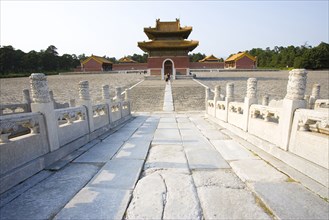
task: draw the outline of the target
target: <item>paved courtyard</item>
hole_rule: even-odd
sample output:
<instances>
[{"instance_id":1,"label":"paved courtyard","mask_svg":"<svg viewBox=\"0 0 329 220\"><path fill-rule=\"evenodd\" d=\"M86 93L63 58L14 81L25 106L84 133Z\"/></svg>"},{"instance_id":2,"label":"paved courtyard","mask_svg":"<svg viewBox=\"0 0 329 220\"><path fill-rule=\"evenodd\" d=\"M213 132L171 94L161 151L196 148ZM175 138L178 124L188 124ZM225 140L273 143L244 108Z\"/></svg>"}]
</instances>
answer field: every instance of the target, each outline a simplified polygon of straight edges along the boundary
<instances>
[{"instance_id":1,"label":"paved courtyard","mask_svg":"<svg viewBox=\"0 0 329 220\"><path fill-rule=\"evenodd\" d=\"M265 160L256 153L245 146L229 131L205 117L204 112L175 112L170 106L174 100L168 96L174 88L167 84L163 96L163 109L150 113L135 113L132 120L113 131L96 139L1 196L0 219L329 219L329 203L306 188L302 184L280 169L285 166L277 161L275 166L271 163L276 159L268 155Z\"/></svg>"}]
</instances>

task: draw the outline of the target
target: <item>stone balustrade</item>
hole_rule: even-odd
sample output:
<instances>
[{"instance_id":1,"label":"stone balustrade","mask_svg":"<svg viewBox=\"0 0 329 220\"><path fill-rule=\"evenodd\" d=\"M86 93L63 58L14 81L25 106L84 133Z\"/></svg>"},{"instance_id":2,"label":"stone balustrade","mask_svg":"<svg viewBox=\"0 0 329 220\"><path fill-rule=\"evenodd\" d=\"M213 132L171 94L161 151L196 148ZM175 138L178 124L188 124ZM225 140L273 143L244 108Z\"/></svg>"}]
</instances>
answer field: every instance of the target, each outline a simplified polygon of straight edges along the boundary
<instances>
[{"instance_id":1,"label":"stone balustrade","mask_svg":"<svg viewBox=\"0 0 329 220\"><path fill-rule=\"evenodd\" d=\"M317 180L327 186L329 185L328 180L329 128L329 100L321 99L319 95L320 87L319 83L314 85L311 96L305 96L305 92L307 75L307 71L303 69L295 69L290 72L287 88L287 94L283 100L275 101L276 105L273 105L273 101L269 102L269 98L266 94L261 101L262 104L258 104L257 93L257 80L253 78L248 79L246 92L246 96L243 102L234 102L234 87L231 83L227 85L227 95L224 101L207 100L206 113L215 120L222 125L230 127L238 133L243 135L248 134L252 135L249 139L259 138L259 141L263 140L277 147L278 152L282 151L287 152L287 157L285 153L276 153L274 156L278 157L302 172ZM263 148L270 153L274 152L272 148ZM317 173L312 171L312 168L317 169ZM303 159L308 162L299 162ZM286 158L294 158L289 160Z\"/></svg>"},{"instance_id":2,"label":"stone balustrade","mask_svg":"<svg viewBox=\"0 0 329 220\"><path fill-rule=\"evenodd\" d=\"M32 99L31 104L31 112L4 115L0 116L0 165L1 169L0 176L0 194L13 186L31 176L85 144L126 121L131 117L130 101L124 99L125 90L123 94L120 87L116 90L119 98L114 102L109 98L109 87L105 85L102 89L103 93L103 103L93 105L90 98L88 81L81 81L79 84L79 97L78 106L56 109L54 103L52 92L49 92L46 75L38 73L31 75L30 79ZM25 90L26 100L30 99ZM26 102L20 106L27 106ZM125 95L126 99L129 95Z\"/></svg>"}]
</instances>

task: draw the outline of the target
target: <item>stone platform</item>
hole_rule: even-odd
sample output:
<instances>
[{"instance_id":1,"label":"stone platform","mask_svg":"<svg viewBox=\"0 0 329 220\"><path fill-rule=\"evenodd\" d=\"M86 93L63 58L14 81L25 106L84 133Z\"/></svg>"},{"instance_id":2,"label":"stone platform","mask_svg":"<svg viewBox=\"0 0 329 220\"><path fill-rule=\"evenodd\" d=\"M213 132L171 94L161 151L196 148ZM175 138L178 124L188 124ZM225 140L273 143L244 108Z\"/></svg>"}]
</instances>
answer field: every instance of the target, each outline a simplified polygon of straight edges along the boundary
<instances>
[{"instance_id":1,"label":"stone platform","mask_svg":"<svg viewBox=\"0 0 329 220\"><path fill-rule=\"evenodd\" d=\"M304 187L303 180L307 180L307 176L297 180L291 178L291 173L298 173L291 168L289 172L284 172L279 168L284 166L268 154L265 161L260 151L255 152L244 146L226 129L208 119L203 112L191 112L177 113L168 107L172 101L168 98L164 98L167 108L160 112L146 113L135 113L134 118L116 131L102 136L79 149L83 154L74 153L66 157L71 162L41 172L1 195L0 219L329 219L329 205L327 201ZM168 84L165 92L170 93Z\"/></svg>"}]
</instances>

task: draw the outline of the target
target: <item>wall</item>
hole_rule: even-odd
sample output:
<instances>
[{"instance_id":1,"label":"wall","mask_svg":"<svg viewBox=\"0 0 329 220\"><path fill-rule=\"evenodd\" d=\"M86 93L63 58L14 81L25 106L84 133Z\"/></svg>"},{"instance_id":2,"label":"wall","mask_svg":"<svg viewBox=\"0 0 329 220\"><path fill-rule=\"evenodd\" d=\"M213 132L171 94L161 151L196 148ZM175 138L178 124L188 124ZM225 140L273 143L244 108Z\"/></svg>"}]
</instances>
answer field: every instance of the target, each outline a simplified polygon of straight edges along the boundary
<instances>
[{"instance_id":1,"label":"wall","mask_svg":"<svg viewBox=\"0 0 329 220\"><path fill-rule=\"evenodd\" d=\"M224 67L224 62L212 62L214 63L210 62L190 62L189 67L191 69L223 69Z\"/></svg>"},{"instance_id":2,"label":"wall","mask_svg":"<svg viewBox=\"0 0 329 220\"><path fill-rule=\"evenodd\" d=\"M113 64L112 69L113 71L126 70L147 70L147 63L120 63L118 64Z\"/></svg>"},{"instance_id":3,"label":"wall","mask_svg":"<svg viewBox=\"0 0 329 220\"><path fill-rule=\"evenodd\" d=\"M236 69L252 69L256 68L255 66L255 62L247 57L248 56L245 56L240 59L236 61Z\"/></svg>"},{"instance_id":4,"label":"wall","mask_svg":"<svg viewBox=\"0 0 329 220\"><path fill-rule=\"evenodd\" d=\"M93 59L90 59L88 62L83 65L83 71L102 71L102 64L99 63Z\"/></svg>"}]
</instances>

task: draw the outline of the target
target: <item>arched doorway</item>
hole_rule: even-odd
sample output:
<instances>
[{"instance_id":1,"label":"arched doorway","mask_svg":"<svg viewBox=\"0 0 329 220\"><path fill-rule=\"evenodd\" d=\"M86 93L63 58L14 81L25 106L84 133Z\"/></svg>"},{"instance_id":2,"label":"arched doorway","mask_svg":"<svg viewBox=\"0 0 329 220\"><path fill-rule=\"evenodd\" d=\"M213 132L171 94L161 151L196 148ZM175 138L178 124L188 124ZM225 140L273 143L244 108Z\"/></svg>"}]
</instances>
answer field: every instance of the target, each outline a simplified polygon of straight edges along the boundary
<instances>
[{"instance_id":1,"label":"arched doorway","mask_svg":"<svg viewBox=\"0 0 329 220\"><path fill-rule=\"evenodd\" d=\"M168 73L170 74L172 79L175 79L176 73L174 65L174 62L170 59L166 59L163 61L161 73L162 79L164 79L164 75Z\"/></svg>"}]
</instances>

